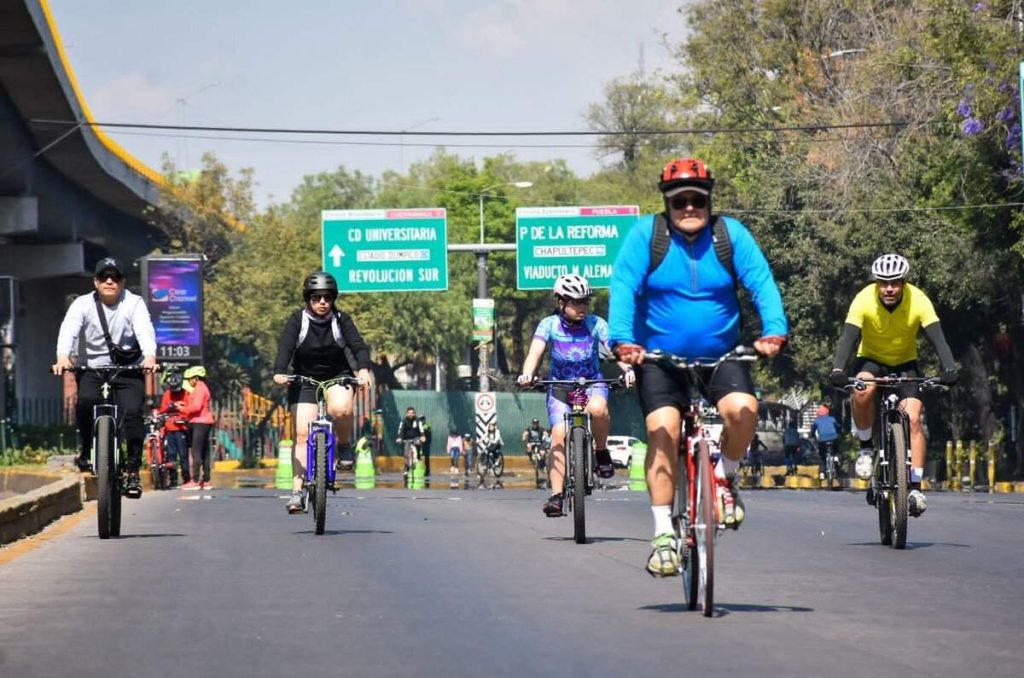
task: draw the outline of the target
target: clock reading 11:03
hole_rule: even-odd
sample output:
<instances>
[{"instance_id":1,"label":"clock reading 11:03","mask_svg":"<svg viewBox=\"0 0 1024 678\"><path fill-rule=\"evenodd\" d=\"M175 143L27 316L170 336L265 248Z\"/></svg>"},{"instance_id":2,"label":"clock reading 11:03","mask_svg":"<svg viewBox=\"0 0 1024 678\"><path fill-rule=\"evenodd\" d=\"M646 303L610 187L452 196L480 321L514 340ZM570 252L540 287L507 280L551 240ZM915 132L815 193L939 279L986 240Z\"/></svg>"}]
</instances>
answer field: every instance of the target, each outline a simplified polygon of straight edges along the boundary
<instances>
[{"instance_id":1,"label":"clock reading 11:03","mask_svg":"<svg viewBox=\"0 0 1024 678\"><path fill-rule=\"evenodd\" d=\"M158 348L159 357L164 358L184 358L192 356L192 346L186 345L160 345Z\"/></svg>"}]
</instances>

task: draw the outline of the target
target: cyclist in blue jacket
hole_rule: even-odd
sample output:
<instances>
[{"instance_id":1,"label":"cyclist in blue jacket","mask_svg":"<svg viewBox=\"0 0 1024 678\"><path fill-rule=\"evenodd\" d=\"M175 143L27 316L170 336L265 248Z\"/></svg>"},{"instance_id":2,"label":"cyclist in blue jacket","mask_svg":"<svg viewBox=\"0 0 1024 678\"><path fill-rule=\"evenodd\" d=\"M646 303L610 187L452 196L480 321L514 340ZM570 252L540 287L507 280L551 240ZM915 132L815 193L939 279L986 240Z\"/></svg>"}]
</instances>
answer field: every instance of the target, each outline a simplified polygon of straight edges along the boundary
<instances>
[{"instance_id":1,"label":"cyclist in blue jacket","mask_svg":"<svg viewBox=\"0 0 1024 678\"><path fill-rule=\"evenodd\" d=\"M655 577L677 575L680 563L671 517L681 425L681 409L689 403L689 377L686 372L643 361L645 351L659 350L692 359L720 357L736 347L740 332L740 308L736 293L737 282L747 290L759 314L763 331L753 346L761 354L772 358L783 346L788 330L781 297L766 259L748 228L736 219L712 214L711 201L714 179L703 161L688 158L673 160L665 166L657 184L665 203L664 216L643 216L626 237L613 267L609 320L609 343L621 361L639 366L637 380L650 448L646 460L647 478L656 532L646 570ZM747 364L726 361L712 373L703 375L705 396L717 406L723 420L722 455L717 466L719 513L726 525L735 529L743 521L744 511L733 478L756 430L758 404ZM729 241L715 246L714 235L722 232ZM662 257L656 256L659 241L665 246ZM729 260L721 252L722 244L728 245Z\"/></svg>"},{"instance_id":2,"label":"cyclist in blue jacket","mask_svg":"<svg viewBox=\"0 0 1024 678\"><path fill-rule=\"evenodd\" d=\"M821 463L820 477L824 479L824 473L827 465L826 456L830 454L837 454L837 447L841 432L839 423L831 414L827 405L820 405L816 412L816 417L811 427L810 432L811 437L816 439Z\"/></svg>"}]
</instances>

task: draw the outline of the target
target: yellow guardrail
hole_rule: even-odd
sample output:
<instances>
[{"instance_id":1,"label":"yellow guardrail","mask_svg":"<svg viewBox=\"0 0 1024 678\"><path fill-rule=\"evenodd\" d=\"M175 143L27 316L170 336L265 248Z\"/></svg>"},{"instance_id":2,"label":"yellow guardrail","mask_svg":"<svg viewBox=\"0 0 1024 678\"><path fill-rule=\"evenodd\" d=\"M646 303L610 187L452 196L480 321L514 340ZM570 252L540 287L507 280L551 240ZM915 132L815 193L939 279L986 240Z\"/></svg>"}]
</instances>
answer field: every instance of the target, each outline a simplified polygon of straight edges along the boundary
<instances>
[{"instance_id":1,"label":"yellow guardrail","mask_svg":"<svg viewBox=\"0 0 1024 678\"><path fill-rule=\"evenodd\" d=\"M954 490L975 491L977 485L987 485L987 490L990 494L1008 483L997 483L996 474L999 446L995 441L989 441L985 446L979 441L946 440L945 457L947 484L947 489ZM979 478L979 457L986 465L985 479Z\"/></svg>"}]
</instances>

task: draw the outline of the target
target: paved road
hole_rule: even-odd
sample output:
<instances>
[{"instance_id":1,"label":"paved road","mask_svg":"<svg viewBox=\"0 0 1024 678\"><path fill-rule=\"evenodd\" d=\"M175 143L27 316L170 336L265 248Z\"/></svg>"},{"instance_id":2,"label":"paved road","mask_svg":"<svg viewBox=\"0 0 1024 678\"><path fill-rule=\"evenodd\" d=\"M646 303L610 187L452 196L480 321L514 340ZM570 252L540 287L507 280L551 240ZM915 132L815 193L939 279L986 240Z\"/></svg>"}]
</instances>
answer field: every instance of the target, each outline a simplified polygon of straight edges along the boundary
<instances>
[{"instance_id":1,"label":"paved road","mask_svg":"<svg viewBox=\"0 0 1024 678\"><path fill-rule=\"evenodd\" d=\"M711 620L683 609L681 580L653 580L641 571L651 524L645 494L624 491L596 493L589 510L591 543L573 544L569 519L545 519L540 512L543 491L345 490L329 501L328 534L316 537L309 516L287 516L277 491L216 490L206 496L174 492L150 493L128 506L122 539L98 541L93 516L0 567L0 676L292 676L321 674L371 676L821 676L1024 676L1024 529L1024 503L1010 496L931 494L927 516L912 522L909 549L899 552L877 545L876 519L859 493L747 491L749 518L739 533L726 533L717 552L717 612Z\"/></svg>"}]
</instances>

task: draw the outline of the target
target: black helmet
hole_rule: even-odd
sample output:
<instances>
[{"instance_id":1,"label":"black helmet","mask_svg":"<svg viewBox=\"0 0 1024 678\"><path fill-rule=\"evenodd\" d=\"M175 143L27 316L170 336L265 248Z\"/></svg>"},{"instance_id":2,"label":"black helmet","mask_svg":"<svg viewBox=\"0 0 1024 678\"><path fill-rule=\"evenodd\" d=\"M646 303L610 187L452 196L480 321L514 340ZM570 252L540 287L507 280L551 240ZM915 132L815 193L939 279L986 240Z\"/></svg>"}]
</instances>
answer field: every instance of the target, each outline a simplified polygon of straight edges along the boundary
<instances>
[{"instance_id":1,"label":"black helmet","mask_svg":"<svg viewBox=\"0 0 1024 678\"><path fill-rule=\"evenodd\" d=\"M184 380L183 375L177 371L169 372L165 381L167 388L174 392L182 391Z\"/></svg>"},{"instance_id":2,"label":"black helmet","mask_svg":"<svg viewBox=\"0 0 1024 678\"><path fill-rule=\"evenodd\" d=\"M539 419L535 418L533 418L531 422L531 424L535 425L539 424Z\"/></svg>"},{"instance_id":3,"label":"black helmet","mask_svg":"<svg viewBox=\"0 0 1024 678\"><path fill-rule=\"evenodd\" d=\"M318 271L311 274L305 279L303 287L303 299L308 302L313 294L317 293L328 294L335 298L338 294L338 287L337 282L333 275L322 271Z\"/></svg>"}]
</instances>

